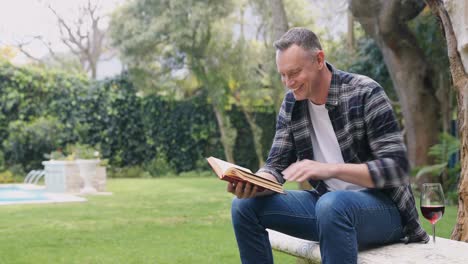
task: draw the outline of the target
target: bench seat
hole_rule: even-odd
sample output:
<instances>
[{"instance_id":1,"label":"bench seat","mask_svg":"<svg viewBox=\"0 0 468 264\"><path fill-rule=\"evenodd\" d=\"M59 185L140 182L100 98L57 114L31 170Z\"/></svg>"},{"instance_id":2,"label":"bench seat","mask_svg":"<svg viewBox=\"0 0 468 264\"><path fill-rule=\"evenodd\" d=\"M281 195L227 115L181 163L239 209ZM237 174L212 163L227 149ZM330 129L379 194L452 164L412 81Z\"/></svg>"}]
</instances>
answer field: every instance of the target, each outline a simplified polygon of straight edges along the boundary
<instances>
[{"instance_id":1,"label":"bench seat","mask_svg":"<svg viewBox=\"0 0 468 264\"><path fill-rule=\"evenodd\" d=\"M436 243L433 244L431 236L431 240L428 244L418 243L412 243L407 245L400 243L380 247L359 252L358 259L359 264L375 263L384 264L392 264L396 263L401 264L444 264L448 263L453 264L468 264L468 243L436 237ZM297 238L272 230L268 230L271 245L274 250L289 254L298 258L297 263L321 263L320 251L318 242L310 241Z\"/></svg>"}]
</instances>

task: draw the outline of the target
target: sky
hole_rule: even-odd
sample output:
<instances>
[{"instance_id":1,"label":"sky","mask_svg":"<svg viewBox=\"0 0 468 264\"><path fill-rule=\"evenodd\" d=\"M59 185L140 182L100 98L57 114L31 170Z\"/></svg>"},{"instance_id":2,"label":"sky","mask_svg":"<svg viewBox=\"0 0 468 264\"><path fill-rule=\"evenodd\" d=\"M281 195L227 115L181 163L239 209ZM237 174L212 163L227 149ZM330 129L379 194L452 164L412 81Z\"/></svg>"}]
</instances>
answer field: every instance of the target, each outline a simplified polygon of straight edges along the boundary
<instances>
[{"instance_id":1,"label":"sky","mask_svg":"<svg viewBox=\"0 0 468 264\"><path fill-rule=\"evenodd\" d=\"M73 20L78 14L77 10L79 6L87 3L87 0L0 0L0 46L9 45L14 45L19 42L29 42L33 36L41 35L52 42L52 46L58 51L67 51L67 49L59 40L59 31L56 18L52 12L47 7L49 4L60 14L67 19ZM32 55L36 57L41 57L47 55L47 49L43 44L38 41L33 41L27 48ZM92 3L99 3L104 13L110 12L125 0L92 0ZM27 61L24 55L19 54L12 62L20 64ZM112 73L103 73L100 75L112 75ZM109 67L100 67L112 71Z\"/></svg>"},{"instance_id":2,"label":"sky","mask_svg":"<svg viewBox=\"0 0 468 264\"><path fill-rule=\"evenodd\" d=\"M56 17L52 13L47 7L49 3L58 13L71 20L77 17L77 8L81 5L85 4L88 0L0 0L1 5L0 12L0 44L9 44L26 39L31 36L36 35L42 35L46 36L50 39L58 40L59 34ZM115 7L124 2L123 0L92 0L92 3L99 3L103 12L111 12ZM45 51L47 50L34 47L34 52L41 50Z\"/></svg>"}]
</instances>

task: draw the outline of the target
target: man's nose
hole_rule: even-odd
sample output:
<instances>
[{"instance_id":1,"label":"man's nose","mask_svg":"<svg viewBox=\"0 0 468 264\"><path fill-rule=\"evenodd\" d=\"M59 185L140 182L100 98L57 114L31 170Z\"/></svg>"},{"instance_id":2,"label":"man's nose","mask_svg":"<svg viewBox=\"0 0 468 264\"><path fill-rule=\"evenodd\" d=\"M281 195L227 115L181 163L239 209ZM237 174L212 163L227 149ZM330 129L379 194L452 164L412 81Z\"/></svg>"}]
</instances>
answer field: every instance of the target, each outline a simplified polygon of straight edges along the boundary
<instances>
[{"instance_id":1,"label":"man's nose","mask_svg":"<svg viewBox=\"0 0 468 264\"><path fill-rule=\"evenodd\" d=\"M288 87L292 87L295 83L294 79L289 78L285 77L284 80L285 85Z\"/></svg>"}]
</instances>

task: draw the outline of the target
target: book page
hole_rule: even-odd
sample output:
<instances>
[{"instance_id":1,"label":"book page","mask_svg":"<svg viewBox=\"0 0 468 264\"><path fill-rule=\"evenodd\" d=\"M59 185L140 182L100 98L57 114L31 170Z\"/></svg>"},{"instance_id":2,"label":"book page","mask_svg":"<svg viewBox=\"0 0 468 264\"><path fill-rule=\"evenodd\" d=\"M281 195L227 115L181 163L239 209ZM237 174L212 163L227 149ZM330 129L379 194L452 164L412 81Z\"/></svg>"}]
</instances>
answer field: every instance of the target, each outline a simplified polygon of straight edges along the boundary
<instances>
[{"instance_id":1,"label":"book page","mask_svg":"<svg viewBox=\"0 0 468 264\"><path fill-rule=\"evenodd\" d=\"M220 167L223 172L227 171L230 168L237 168L241 170L246 171L250 173L253 173L248 169L234 164L218 159L213 157L213 158L216 162L219 167Z\"/></svg>"},{"instance_id":2,"label":"book page","mask_svg":"<svg viewBox=\"0 0 468 264\"><path fill-rule=\"evenodd\" d=\"M251 179L252 179L255 181L259 181L264 182L268 184L280 185L282 185L277 182L250 172L246 172L239 170L236 171L236 169L232 170L231 168L230 173L234 173L235 175L245 177Z\"/></svg>"}]
</instances>

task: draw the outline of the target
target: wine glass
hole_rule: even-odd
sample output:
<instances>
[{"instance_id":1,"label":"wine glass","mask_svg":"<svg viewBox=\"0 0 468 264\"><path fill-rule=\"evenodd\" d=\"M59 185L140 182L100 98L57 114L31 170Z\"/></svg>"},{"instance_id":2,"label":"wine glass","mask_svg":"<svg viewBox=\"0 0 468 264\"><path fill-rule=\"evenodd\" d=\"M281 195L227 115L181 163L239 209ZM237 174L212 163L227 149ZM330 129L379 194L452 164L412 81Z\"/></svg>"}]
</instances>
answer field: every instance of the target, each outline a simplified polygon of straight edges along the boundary
<instances>
[{"instance_id":1,"label":"wine glass","mask_svg":"<svg viewBox=\"0 0 468 264\"><path fill-rule=\"evenodd\" d=\"M445 210L445 200L443 191L442 187L440 183L425 183L422 187L420 202L421 210L422 214L425 218L429 220L432 225L433 229L433 241L435 244L435 223L440 220Z\"/></svg>"}]
</instances>

